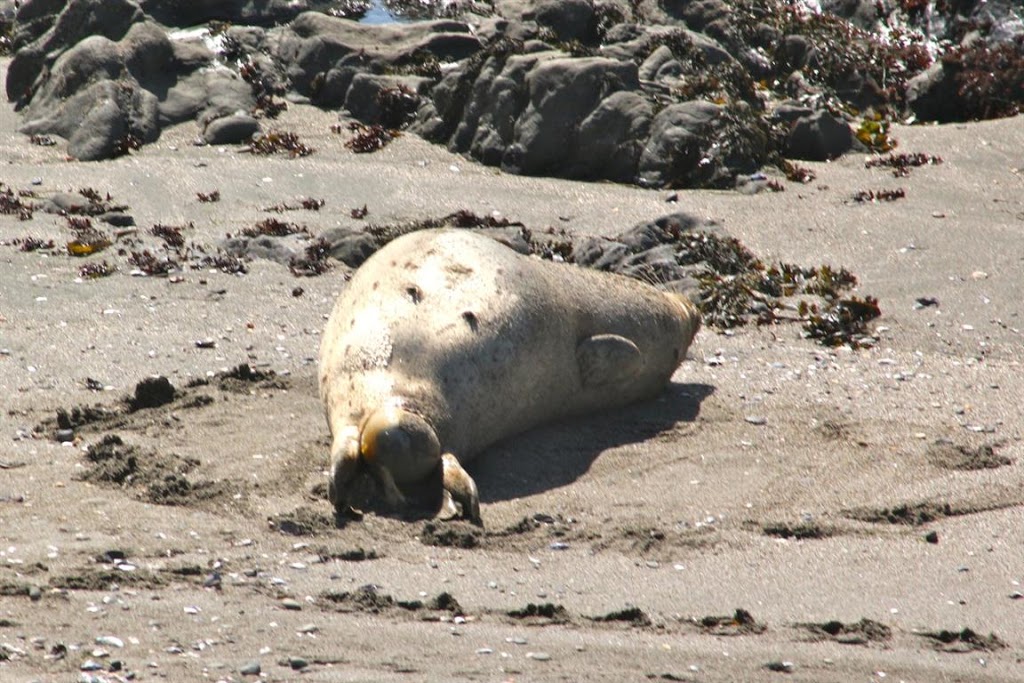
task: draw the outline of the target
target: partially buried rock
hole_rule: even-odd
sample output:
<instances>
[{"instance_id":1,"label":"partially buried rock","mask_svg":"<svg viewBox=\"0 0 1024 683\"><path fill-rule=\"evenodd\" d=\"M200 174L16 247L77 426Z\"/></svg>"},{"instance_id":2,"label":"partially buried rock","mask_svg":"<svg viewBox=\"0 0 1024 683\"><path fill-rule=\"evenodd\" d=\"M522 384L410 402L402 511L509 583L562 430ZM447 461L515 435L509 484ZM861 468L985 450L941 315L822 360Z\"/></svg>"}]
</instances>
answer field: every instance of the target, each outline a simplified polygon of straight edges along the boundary
<instances>
[{"instance_id":1,"label":"partially buried rock","mask_svg":"<svg viewBox=\"0 0 1024 683\"><path fill-rule=\"evenodd\" d=\"M790 158L813 161L827 161L837 158L851 149L853 142L853 135L848 124L826 111L818 111L809 115L801 117L792 125L786 145L785 154Z\"/></svg>"},{"instance_id":2,"label":"partially buried rock","mask_svg":"<svg viewBox=\"0 0 1024 683\"><path fill-rule=\"evenodd\" d=\"M257 676L261 675L261 666L259 661L253 660L243 665L239 670L239 674L243 676Z\"/></svg>"},{"instance_id":3,"label":"partially buried rock","mask_svg":"<svg viewBox=\"0 0 1024 683\"><path fill-rule=\"evenodd\" d=\"M251 139L254 134L260 132L260 124L256 118L246 113L239 112L234 114L217 118L208 123L203 133L203 141L210 145L237 144L244 143Z\"/></svg>"},{"instance_id":4,"label":"partially buried rock","mask_svg":"<svg viewBox=\"0 0 1024 683\"><path fill-rule=\"evenodd\" d=\"M132 411L147 408L159 407L173 401L176 395L176 390L166 377L160 376L145 379L136 384L134 397L128 402Z\"/></svg>"}]
</instances>

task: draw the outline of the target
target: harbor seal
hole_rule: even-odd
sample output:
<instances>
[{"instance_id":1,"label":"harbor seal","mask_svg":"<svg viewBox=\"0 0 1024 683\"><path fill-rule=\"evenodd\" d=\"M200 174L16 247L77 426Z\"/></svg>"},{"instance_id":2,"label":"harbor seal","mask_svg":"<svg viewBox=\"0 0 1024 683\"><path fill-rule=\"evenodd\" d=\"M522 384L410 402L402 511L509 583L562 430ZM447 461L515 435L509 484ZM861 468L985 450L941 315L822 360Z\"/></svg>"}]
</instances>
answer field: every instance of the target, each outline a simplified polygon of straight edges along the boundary
<instances>
[{"instance_id":1,"label":"harbor seal","mask_svg":"<svg viewBox=\"0 0 1024 683\"><path fill-rule=\"evenodd\" d=\"M396 239L375 253L357 270L337 300L321 340L318 384L332 438L329 496L339 515L362 515L355 507L359 495L393 509L414 506L481 524L477 487L463 466L492 443L541 424L649 398L661 391L681 362L700 325L700 314L687 298L629 278L523 255L489 237L463 229L420 230Z\"/></svg>"}]
</instances>

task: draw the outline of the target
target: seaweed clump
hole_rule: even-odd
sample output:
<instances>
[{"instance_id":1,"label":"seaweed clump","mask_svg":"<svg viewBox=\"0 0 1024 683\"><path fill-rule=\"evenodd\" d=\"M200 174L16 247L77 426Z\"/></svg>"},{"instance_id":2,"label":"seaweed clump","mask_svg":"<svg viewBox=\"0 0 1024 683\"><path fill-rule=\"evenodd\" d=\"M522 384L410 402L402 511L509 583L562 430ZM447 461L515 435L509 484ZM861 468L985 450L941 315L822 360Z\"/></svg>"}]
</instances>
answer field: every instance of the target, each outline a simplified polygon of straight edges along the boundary
<instances>
[{"instance_id":1,"label":"seaweed clump","mask_svg":"<svg viewBox=\"0 0 1024 683\"><path fill-rule=\"evenodd\" d=\"M99 263L90 263L82 266L79 270L79 276L84 279L97 279L109 276L117 270L116 266L110 264L105 260Z\"/></svg>"},{"instance_id":2,"label":"seaweed clump","mask_svg":"<svg viewBox=\"0 0 1024 683\"><path fill-rule=\"evenodd\" d=\"M17 215L20 220L30 220L33 216L34 206L29 202L24 201L25 194L16 191L0 182L0 214L9 215Z\"/></svg>"},{"instance_id":3,"label":"seaweed clump","mask_svg":"<svg viewBox=\"0 0 1024 683\"><path fill-rule=\"evenodd\" d=\"M298 135L293 132L271 131L267 133L253 136L252 140L248 143L248 148L251 153L261 155L270 155L285 152L292 158L303 157L313 154L315 150L301 142Z\"/></svg>"},{"instance_id":4,"label":"seaweed clump","mask_svg":"<svg viewBox=\"0 0 1024 683\"><path fill-rule=\"evenodd\" d=\"M289 266L292 273L297 277L304 276L308 277L321 275L332 269L332 264L329 259L331 251L331 246L324 238L317 238L306 248L303 256L292 257Z\"/></svg>"},{"instance_id":5,"label":"seaweed clump","mask_svg":"<svg viewBox=\"0 0 1024 683\"><path fill-rule=\"evenodd\" d=\"M608 243L602 241L600 248L584 247L582 253L571 254L568 260L584 265L613 271L660 285L690 290L706 325L724 330L754 323L764 325L785 322L801 322L806 336L829 346L848 345L854 348L870 347L875 341L867 324L881 314L876 299L849 297L848 293L857 283L856 277L846 269L825 265L807 267L781 262L766 264L736 239L714 231L702 230L685 215L675 215L642 225Z\"/></svg>"},{"instance_id":6,"label":"seaweed clump","mask_svg":"<svg viewBox=\"0 0 1024 683\"><path fill-rule=\"evenodd\" d=\"M353 132L354 136L345 142L345 147L356 153L371 153L382 149L400 135L399 131L387 128L380 124L366 125L355 122L349 125L349 130Z\"/></svg>"},{"instance_id":7,"label":"seaweed clump","mask_svg":"<svg viewBox=\"0 0 1024 683\"><path fill-rule=\"evenodd\" d=\"M279 220L272 217L263 220L248 228L243 229L241 232L244 236L255 237L264 235L269 236L282 237L300 233L309 234L308 229L293 223Z\"/></svg>"},{"instance_id":8,"label":"seaweed clump","mask_svg":"<svg viewBox=\"0 0 1024 683\"><path fill-rule=\"evenodd\" d=\"M920 153L902 153L900 154L890 154L884 157L879 156L868 159L865 163L865 168L890 168L894 177L905 177L909 176L912 168L928 165L937 165L943 162L942 157Z\"/></svg>"},{"instance_id":9,"label":"seaweed clump","mask_svg":"<svg viewBox=\"0 0 1024 683\"><path fill-rule=\"evenodd\" d=\"M977 120L1015 116L1024 109L1024 36L1018 36L1015 40L992 46L983 42L959 46L941 56L944 71L951 74L957 98L958 109L957 116L960 120Z\"/></svg>"},{"instance_id":10,"label":"seaweed clump","mask_svg":"<svg viewBox=\"0 0 1024 683\"><path fill-rule=\"evenodd\" d=\"M402 129L410 123L414 117L420 102L420 96L405 85L399 84L398 86L379 90L375 98L379 109L379 123L387 129L392 130Z\"/></svg>"}]
</instances>

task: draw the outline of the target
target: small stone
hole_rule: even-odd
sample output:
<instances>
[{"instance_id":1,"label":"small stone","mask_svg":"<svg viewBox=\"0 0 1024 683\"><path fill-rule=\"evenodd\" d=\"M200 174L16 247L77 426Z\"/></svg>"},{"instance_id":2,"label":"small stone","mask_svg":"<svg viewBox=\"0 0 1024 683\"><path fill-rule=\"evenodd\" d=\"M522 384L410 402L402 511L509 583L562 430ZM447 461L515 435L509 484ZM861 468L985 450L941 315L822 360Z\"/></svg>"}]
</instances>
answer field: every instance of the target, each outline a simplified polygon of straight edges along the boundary
<instances>
[{"instance_id":1,"label":"small stone","mask_svg":"<svg viewBox=\"0 0 1024 683\"><path fill-rule=\"evenodd\" d=\"M299 657L288 657L288 663L291 668L296 671L306 669L309 665L307 660L303 658Z\"/></svg>"},{"instance_id":2,"label":"small stone","mask_svg":"<svg viewBox=\"0 0 1024 683\"><path fill-rule=\"evenodd\" d=\"M569 548L569 544L562 542L554 542L549 545L550 550L566 550Z\"/></svg>"},{"instance_id":3,"label":"small stone","mask_svg":"<svg viewBox=\"0 0 1024 683\"><path fill-rule=\"evenodd\" d=\"M124 641L121 639L114 636L100 636L95 639L97 644L111 647L120 648L124 648Z\"/></svg>"},{"instance_id":4,"label":"small stone","mask_svg":"<svg viewBox=\"0 0 1024 683\"><path fill-rule=\"evenodd\" d=\"M766 664L764 667L771 671L786 673L792 673L795 667L792 661L774 661Z\"/></svg>"},{"instance_id":5,"label":"small stone","mask_svg":"<svg viewBox=\"0 0 1024 683\"><path fill-rule=\"evenodd\" d=\"M548 661L551 659L551 655L545 652L541 651L535 652L527 652L526 657L538 661Z\"/></svg>"},{"instance_id":6,"label":"small stone","mask_svg":"<svg viewBox=\"0 0 1024 683\"><path fill-rule=\"evenodd\" d=\"M243 665L239 670L240 675L247 676L258 676L262 674L261 666L258 660L252 660Z\"/></svg>"},{"instance_id":7,"label":"small stone","mask_svg":"<svg viewBox=\"0 0 1024 683\"><path fill-rule=\"evenodd\" d=\"M75 437L74 430L72 429L58 429L55 434L55 438L57 442L62 443L66 443L73 442Z\"/></svg>"},{"instance_id":8,"label":"small stone","mask_svg":"<svg viewBox=\"0 0 1024 683\"><path fill-rule=\"evenodd\" d=\"M103 664L90 659L82 663L79 670L87 672L103 670L104 668Z\"/></svg>"},{"instance_id":9,"label":"small stone","mask_svg":"<svg viewBox=\"0 0 1024 683\"><path fill-rule=\"evenodd\" d=\"M39 601L42 597L42 593L41 589L37 586L31 586L28 591L28 595L31 601Z\"/></svg>"},{"instance_id":10,"label":"small stone","mask_svg":"<svg viewBox=\"0 0 1024 683\"><path fill-rule=\"evenodd\" d=\"M750 424L758 426L762 426L767 424L767 417L755 415L745 416L744 420Z\"/></svg>"},{"instance_id":11,"label":"small stone","mask_svg":"<svg viewBox=\"0 0 1024 683\"><path fill-rule=\"evenodd\" d=\"M319 632L319 628L316 624L311 623L304 625L299 628L299 633L310 634Z\"/></svg>"},{"instance_id":12,"label":"small stone","mask_svg":"<svg viewBox=\"0 0 1024 683\"><path fill-rule=\"evenodd\" d=\"M194 341L196 348L207 349L212 349L216 347L216 341L210 338L199 340Z\"/></svg>"},{"instance_id":13,"label":"small stone","mask_svg":"<svg viewBox=\"0 0 1024 683\"><path fill-rule=\"evenodd\" d=\"M476 650L475 653L478 655L488 655L493 654L494 650L488 647L483 647Z\"/></svg>"},{"instance_id":14,"label":"small stone","mask_svg":"<svg viewBox=\"0 0 1024 683\"><path fill-rule=\"evenodd\" d=\"M926 542L933 544L938 544L939 540L938 534L934 531L929 531L925 536Z\"/></svg>"},{"instance_id":15,"label":"small stone","mask_svg":"<svg viewBox=\"0 0 1024 683\"><path fill-rule=\"evenodd\" d=\"M284 609L297 611L303 609L302 603L297 600L290 598L286 598L281 600L281 605Z\"/></svg>"}]
</instances>

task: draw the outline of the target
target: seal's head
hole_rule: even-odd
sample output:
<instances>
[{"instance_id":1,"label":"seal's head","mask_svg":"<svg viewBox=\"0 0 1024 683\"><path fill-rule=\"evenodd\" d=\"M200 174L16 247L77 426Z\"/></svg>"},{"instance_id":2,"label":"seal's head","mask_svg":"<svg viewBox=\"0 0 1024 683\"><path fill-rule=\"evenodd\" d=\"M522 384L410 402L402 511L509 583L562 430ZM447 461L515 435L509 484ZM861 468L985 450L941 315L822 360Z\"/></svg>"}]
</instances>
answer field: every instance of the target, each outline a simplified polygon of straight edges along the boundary
<instances>
[{"instance_id":1,"label":"seal's head","mask_svg":"<svg viewBox=\"0 0 1024 683\"><path fill-rule=\"evenodd\" d=\"M384 407L371 412L359 423L358 432L345 435L336 446L329 487L330 498L339 514L359 514L352 506L362 496L359 489L367 474L376 487L376 493L390 509L406 511L414 507L431 506L436 512L438 500L444 512L465 517L476 523L480 522L478 495L474 483L451 454L442 454L436 431L420 416L397 407Z\"/></svg>"}]
</instances>

